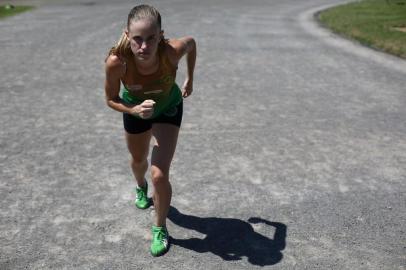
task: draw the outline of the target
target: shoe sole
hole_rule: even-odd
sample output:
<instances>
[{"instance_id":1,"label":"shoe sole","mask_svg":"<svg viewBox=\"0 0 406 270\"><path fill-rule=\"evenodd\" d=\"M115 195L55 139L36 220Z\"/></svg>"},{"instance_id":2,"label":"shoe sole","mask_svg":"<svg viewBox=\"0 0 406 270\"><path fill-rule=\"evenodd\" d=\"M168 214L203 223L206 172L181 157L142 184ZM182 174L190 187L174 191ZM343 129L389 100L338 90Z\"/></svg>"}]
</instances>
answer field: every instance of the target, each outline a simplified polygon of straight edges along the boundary
<instances>
[{"instance_id":1,"label":"shoe sole","mask_svg":"<svg viewBox=\"0 0 406 270\"><path fill-rule=\"evenodd\" d=\"M155 255L156 254L153 254L150 250L151 255L154 257L159 257L164 255L169 251L171 243L170 238L169 236L168 240L168 244L167 249L160 253Z\"/></svg>"},{"instance_id":2,"label":"shoe sole","mask_svg":"<svg viewBox=\"0 0 406 270\"><path fill-rule=\"evenodd\" d=\"M139 207L135 202L134 204L138 209L142 209L143 210L148 208L152 206L153 204L152 200L150 197L148 200L148 205L147 203L146 207L142 208L144 207Z\"/></svg>"}]
</instances>

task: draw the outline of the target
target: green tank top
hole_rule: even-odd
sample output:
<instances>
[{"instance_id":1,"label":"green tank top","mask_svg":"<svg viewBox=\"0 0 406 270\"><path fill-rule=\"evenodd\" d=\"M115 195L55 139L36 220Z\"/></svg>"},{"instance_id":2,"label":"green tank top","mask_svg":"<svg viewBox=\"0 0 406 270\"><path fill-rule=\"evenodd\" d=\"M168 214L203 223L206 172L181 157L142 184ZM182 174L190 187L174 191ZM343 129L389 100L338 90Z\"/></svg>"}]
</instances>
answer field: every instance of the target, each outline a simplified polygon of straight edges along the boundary
<instances>
[{"instance_id":1,"label":"green tank top","mask_svg":"<svg viewBox=\"0 0 406 270\"><path fill-rule=\"evenodd\" d=\"M136 105L141 104L144 100L151 99L155 101L154 109L154 113L151 118L155 118L171 109L181 103L182 99L182 95L181 91L175 82L176 76L177 66L173 66L170 61L166 52L166 49L168 41L164 40L160 45L158 49L159 66L157 71L149 75L144 75L140 74L130 57L130 61L126 66L126 74L127 78L126 83L130 83L132 85L127 85L122 81L124 87L122 90L122 100L127 103Z\"/></svg>"},{"instance_id":2,"label":"green tank top","mask_svg":"<svg viewBox=\"0 0 406 270\"><path fill-rule=\"evenodd\" d=\"M155 99L156 103L154 107L154 112L151 118L148 119L153 119L170 110L174 107L180 104L182 100L182 94L180 89L176 83L174 83L170 90L169 94L166 98L162 99L156 100ZM144 100L145 99L140 99L131 94L128 89L124 86L122 90L122 97L121 97L124 102L128 104L135 105L141 104ZM138 115L132 115L135 117L140 118Z\"/></svg>"}]
</instances>

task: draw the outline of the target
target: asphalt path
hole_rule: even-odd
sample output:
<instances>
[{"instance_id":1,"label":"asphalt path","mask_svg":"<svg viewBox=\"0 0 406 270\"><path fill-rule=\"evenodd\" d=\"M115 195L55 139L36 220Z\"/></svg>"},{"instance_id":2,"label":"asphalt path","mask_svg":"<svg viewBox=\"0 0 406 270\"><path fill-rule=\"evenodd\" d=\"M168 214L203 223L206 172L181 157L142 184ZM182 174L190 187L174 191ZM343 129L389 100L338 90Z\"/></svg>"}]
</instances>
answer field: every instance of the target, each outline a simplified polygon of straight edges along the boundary
<instances>
[{"instance_id":1,"label":"asphalt path","mask_svg":"<svg viewBox=\"0 0 406 270\"><path fill-rule=\"evenodd\" d=\"M313 14L326 6L344 2L332 0L224 0L220 1L170 0L150 2L161 11L166 37L194 36L199 45L193 96L185 100L183 124L171 173L173 197L168 226L172 239L171 249L164 257L154 258L149 254L153 210L138 210L132 205L134 184L123 134L121 115L106 106L104 100L104 59L108 50L120 36L128 13L135 1L84 1L47 2L34 11L0 21L0 269L331 269L405 269L406 261L406 200L406 65L405 61L343 39L320 27L313 19ZM179 69L178 82L182 84L185 68L184 62Z\"/></svg>"}]
</instances>

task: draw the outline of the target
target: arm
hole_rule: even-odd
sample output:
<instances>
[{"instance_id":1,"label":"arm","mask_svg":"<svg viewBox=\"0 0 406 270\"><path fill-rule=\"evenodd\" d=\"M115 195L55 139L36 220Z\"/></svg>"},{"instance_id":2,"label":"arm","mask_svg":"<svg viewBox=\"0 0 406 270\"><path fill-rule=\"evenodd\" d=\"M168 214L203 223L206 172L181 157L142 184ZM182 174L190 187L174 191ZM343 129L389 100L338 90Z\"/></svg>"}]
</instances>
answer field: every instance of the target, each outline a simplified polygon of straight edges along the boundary
<instances>
[{"instance_id":1,"label":"arm","mask_svg":"<svg viewBox=\"0 0 406 270\"><path fill-rule=\"evenodd\" d=\"M187 97L192 93L193 89L193 78L197 52L196 48L196 44L195 40L191 37L186 37L181 39L184 43L186 46L186 50L185 48L186 53L187 67L187 74L183 87L184 92L182 96Z\"/></svg>"},{"instance_id":2,"label":"arm","mask_svg":"<svg viewBox=\"0 0 406 270\"><path fill-rule=\"evenodd\" d=\"M131 113L132 106L123 102L119 96L120 88L120 79L125 72L125 66L118 57L114 55L110 55L107 59L105 66L105 72L106 76L105 81L105 92L106 104L111 108L115 110L120 112Z\"/></svg>"},{"instance_id":3,"label":"arm","mask_svg":"<svg viewBox=\"0 0 406 270\"><path fill-rule=\"evenodd\" d=\"M106 104L111 108L117 111L134 115L138 115L142 118L149 118L153 113L153 107L155 103L151 100L146 100L141 104L137 105L125 103L119 96L120 88L120 78L124 75L125 71L125 66L122 62L118 57L114 55L110 55L106 61L105 70L106 74L105 85L105 92Z\"/></svg>"},{"instance_id":4,"label":"arm","mask_svg":"<svg viewBox=\"0 0 406 270\"><path fill-rule=\"evenodd\" d=\"M186 76L185 81L182 88L183 97L187 97L192 94L193 88L193 81L196 58L197 53L196 44L195 40L191 36L187 36L181 38L177 40L172 40L171 44L174 48L176 53L177 63L185 54L186 56L187 68L187 72Z\"/></svg>"}]
</instances>

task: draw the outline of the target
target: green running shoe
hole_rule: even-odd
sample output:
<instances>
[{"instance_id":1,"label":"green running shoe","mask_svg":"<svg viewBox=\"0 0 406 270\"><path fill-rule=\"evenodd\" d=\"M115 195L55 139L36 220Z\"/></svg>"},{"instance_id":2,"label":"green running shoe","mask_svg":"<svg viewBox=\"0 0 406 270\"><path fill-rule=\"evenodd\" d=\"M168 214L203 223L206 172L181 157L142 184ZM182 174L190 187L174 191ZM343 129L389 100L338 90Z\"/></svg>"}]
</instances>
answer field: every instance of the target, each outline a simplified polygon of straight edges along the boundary
<instances>
[{"instance_id":1,"label":"green running shoe","mask_svg":"<svg viewBox=\"0 0 406 270\"><path fill-rule=\"evenodd\" d=\"M169 247L169 235L167 229L163 227L152 226L152 237L153 235L151 246L151 254L155 257L165 254L168 251Z\"/></svg>"},{"instance_id":2,"label":"green running shoe","mask_svg":"<svg viewBox=\"0 0 406 270\"><path fill-rule=\"evenodd\" d=\"M140 209L145 209L149 207L150 205L151 200L147 197L148 191L148 185L146 181L145 183L145 187L141 188L137 187L135 191L136 192L136 196L135 203L136 207Z\"/></svg>"}]
</instances>

